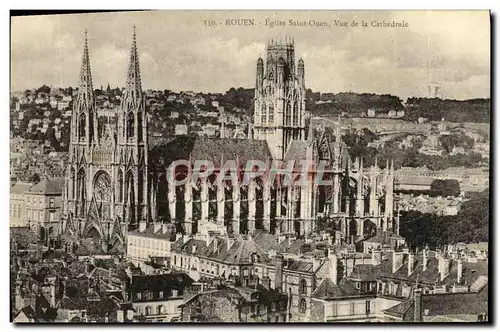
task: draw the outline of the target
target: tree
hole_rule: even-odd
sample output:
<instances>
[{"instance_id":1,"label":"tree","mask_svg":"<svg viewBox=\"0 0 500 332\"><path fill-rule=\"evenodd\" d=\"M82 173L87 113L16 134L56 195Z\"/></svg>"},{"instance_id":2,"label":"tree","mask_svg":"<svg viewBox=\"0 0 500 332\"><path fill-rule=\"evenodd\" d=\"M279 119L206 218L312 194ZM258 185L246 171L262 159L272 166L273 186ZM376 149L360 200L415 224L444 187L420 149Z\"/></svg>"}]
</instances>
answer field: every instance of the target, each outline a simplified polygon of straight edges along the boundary
<instances>
[{"instance_id":1,"label":"tree","mask_svg":"<svg viewBox=\"0 0 500 332\"><path fill-rule=\"evenodd\" d=\"M30 176L29 181L30 182L35 184L39 183L41 179L38 173L34 173L34 174Z\"/></svg>"},{"instance_id":2,"label":"tree","mask_svg":"<svg viewBox=\"0 0 500 332\"><path fill-rule=\"evenodd\" d=\"M437 179L432 181L430 188L430 195L435 197L436 196L445 196L443 197L452 196L459 196L461 192L460 187L458 180L450 179L441 180Z\"/></svg>"},{"instance_id":3,"label":"tree","mask_svg":"<svg viewBox=\"0 0 500 332\"><path fill-rule=\"evenodd\" d=\"M36 90L36 93L42 92L46 94L49 94L51 90L51 88L50 87L46 85L42 85L41 87Z\"/></svg>"}]
</instances>

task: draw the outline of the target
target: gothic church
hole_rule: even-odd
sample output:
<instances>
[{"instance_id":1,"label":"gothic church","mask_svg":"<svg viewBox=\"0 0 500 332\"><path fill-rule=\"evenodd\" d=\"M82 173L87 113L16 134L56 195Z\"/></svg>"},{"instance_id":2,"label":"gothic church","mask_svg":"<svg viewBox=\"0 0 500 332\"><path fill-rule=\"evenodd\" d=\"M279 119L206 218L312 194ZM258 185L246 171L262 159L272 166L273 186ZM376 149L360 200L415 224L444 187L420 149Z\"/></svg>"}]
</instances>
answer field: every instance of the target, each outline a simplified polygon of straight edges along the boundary
<instances>
[{"instance_id":1,"label":"gothic church","mask_svg":"<svg viewBox=\"0 0 500 332\"><path fill-rule=\"evenodd\" d=\"M392 165L386 165L384 172L376 166L368 170L364 170L362 160L351 161L346 145L341 141L340 120L333 133L322 127L313 128L305 108L305 66L302 58L295 62L295 45L292 39L268 42L266 60L259 58L257 62L253 125L248 139L212 138L180 136L155 142L148 140L148 128L144 95L142 91L136 40L134 32L125 90L116 117L116 123L110 124L97 118L91 74L88 45L85 41L79 88L73 110L71 127L70 157L65 196L63 228L74 239L96 238L104 251L125 251L128 231L138 232L156 236L167 236L166 231L188 235L213 234L225 235L252 234L259 230L278 235L306 237L317 231L320 221L328 220L335 230L336 242L356 243L374 236L399 235L399 219L394 214L394 174ZM307 184L284 184L268 183L262 178L257 178L245 185L227 180L222 185L215 181L226 160L235 160L238 173L243 174L247 160L276 161L293 161L312 160L317 164L322 160L330 165L323 179L333 181L331 186L316 186L318 173L309 171ZM213 160L216 172L207 178L195 180L191 177L195 160ZM171 163L179 159L190 160L189 166L177 168L175 178L188 180L181 186L174 186L167 181L167 170Z\"/></svg>"},{"instance_id":2,"label":"gothic church","mask_svg":"<svg viewBox=\"0 0 500 332\"><path fill-rule=\"evenodd\" d=\"M69 160L64 197L63 212L64 216L63 229L75 238L98 238L104 251L114 247L123 247L129 229L148 219L148 158L147 121L144 95L142 90L135 31L134 27L134 32L125 89L122 96L120 108L116 115L115 124L97 117L92 79L87 36L85 40L78 92L75 99L71 120L71 133L69 153Z\"/></svg>"}]
</instances>

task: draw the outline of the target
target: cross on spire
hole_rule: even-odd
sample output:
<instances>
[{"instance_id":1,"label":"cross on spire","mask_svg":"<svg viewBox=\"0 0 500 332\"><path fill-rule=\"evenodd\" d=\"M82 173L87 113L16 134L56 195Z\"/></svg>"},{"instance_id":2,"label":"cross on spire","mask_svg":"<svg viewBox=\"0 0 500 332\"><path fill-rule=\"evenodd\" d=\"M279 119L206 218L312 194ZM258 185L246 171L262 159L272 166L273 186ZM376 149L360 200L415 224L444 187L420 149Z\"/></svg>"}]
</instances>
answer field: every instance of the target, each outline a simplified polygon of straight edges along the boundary
<instances>
[{"instance_id":1,"label":"cross on spire","mask_svg":"<svg viewBox=\"0 0 500 332\"><path fill-rule=\"evenodd\" d=\"M93 94L93 90L91 70L88 43L87 30L85 30L84 35L85 35L84 40L84 48L80 73L79 84L79 94L86 96L89 102L92 98Z\"/></svg>"}]
</instances>

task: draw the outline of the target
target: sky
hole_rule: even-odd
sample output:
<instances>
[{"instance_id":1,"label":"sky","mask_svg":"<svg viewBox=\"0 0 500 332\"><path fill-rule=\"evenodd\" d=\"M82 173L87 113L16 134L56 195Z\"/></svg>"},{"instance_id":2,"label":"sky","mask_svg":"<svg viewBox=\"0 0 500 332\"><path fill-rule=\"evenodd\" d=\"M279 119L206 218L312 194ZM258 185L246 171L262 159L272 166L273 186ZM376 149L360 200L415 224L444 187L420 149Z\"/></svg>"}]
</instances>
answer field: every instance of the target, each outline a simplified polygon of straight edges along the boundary
<instances>
[{"instance_id":1,"label":"sky","mask_svg":"<svg viewBox=\"0 0 500 332\"><path fill-rule=\"evenodd\" d=\"M393 94L404 99L411 96L428 96L429 82L436 82L440 85L442 98L454 99L490 98L490 19L487 11L265 11L150 11L146 12L129 12L11 17L11 90L15 91L37 88L44 84L51 86L76 86L82 57L84 32L87 28L94 86L124 86L134 23L137 28L137 43L139 51L143 88L179 91L224 92L233 87L255 87L256 61L260 55L264 57L268 38L294 37L296 60L303 57L306 74L306 87L319 92L347 92ZM406 28L388 28L372 27L372 22L392 21L408 23ZM327 22L328 27L300 26L289 26L289 20ZM254 19L255 26L238 26L226 25L226 19ZM265 24L266 19L285 21L285 26L271 27ZM348 22L348 27L335 26L334 20ZM215 21L217 26L206 26L205 21ZM368 27L361 27L361 21L368 22ZM357 28L350 25L353 21L358 22Z\"/></svg>"}]
</instances>

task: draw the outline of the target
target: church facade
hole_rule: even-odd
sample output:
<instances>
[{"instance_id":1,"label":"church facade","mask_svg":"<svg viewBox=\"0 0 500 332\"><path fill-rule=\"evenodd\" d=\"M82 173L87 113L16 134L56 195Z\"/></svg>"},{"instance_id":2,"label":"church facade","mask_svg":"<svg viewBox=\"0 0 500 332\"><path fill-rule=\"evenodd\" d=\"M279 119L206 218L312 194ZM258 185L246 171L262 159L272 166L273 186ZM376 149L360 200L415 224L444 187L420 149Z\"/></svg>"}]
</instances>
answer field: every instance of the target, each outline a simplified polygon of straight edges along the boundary
<instances>
[{"instance_id":1,"label":"church facade","mask_svg":"<svg viewBox=\"0 0 500 332\"><path fill-rule=\"evenodd\" d=\"M341 139L340 120L333 132L327 128L309 126L305 103L305 65L301 58L295 64L295 46L293 40L268 42L266 60L257 60L253 130L246 139L221 138L207 138L183 136L155 141L149 139L145 98L142 90L136 41L134 33L126 84L120 107L112 124L97 118L93 93L88 45L86 39L84 50L78 93L72 114L70 156L64 201L63 230L75 239L93 238L98 240L103 250L125 250L128 234L134 233L164 238L175 233L189 235L229 235L252 234L259 230L273 234L306 237L322 229L334 230L342 243L353 243L383 233L399 233L398 219L394 212L394 173L393 166L364 168L362 160L351 160L346 146ZM299 164L306 160L316 165L305 172L306 181L286 183L279 181L284 175L278 175L278 181L268 181L264 176L255 178L248 183L242 183L248 160L259 160L270 166L278 162ZM200 159L213 161L214 172L206 178L194 178L195 165ZM229 160L234 162L238 179L217 181L218 173L228 171L223 167ZM169 179L170 165L177 160L187 160L185 166L175 168L174 178L183 181L184 185L174 185ZM295 178L304 171L299 167L292 167L291 172ZM318 185L318 177L332 184ZM317 169L320 164L327 165L326 169Z\"/></svg>"},{"instance_id":2,"label":"church facade","mask_svg":"<svg viewBox=\"0 0 500 332\"><path fill-rule=\"evenodd\" d=\"M92 79L88 44L86 35L80 74L80 81L72 112L68 170L64 195L63 226L64 231L75 239L86 238L98 239L100 245L105 252L113 247L124 247L128 230L148 218L148 156L147 123L145 100L141 86L141 81L135 31L134 32L125 89L123 93L120 108L112 122L97 117Z\"/></svg>"}]
</instances>

